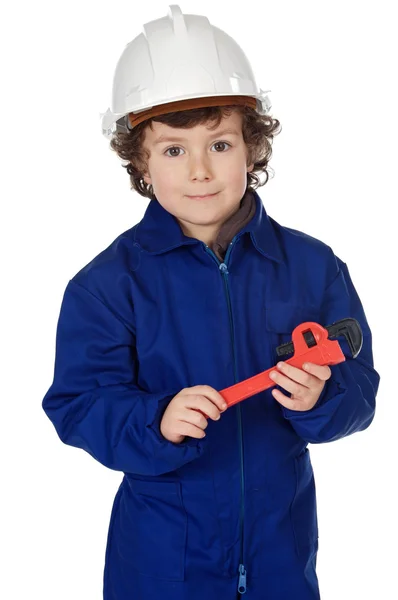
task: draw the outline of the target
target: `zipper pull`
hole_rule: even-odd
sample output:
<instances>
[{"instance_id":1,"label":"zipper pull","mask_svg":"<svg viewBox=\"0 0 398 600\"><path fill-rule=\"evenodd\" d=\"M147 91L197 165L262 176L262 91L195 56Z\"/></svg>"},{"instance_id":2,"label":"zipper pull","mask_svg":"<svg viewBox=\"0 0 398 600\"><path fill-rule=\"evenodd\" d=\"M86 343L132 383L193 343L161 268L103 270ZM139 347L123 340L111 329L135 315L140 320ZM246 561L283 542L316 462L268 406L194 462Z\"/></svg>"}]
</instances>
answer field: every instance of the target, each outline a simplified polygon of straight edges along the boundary
<instances>
[{"instance_id":1,"label":"zipper pull","mask_svg":"<svg viewBox=\"0 0 398 600\"><path fill-rule=\"evenodd\" d=\"M225 263L221 263L219 267L219 268L221 271L221 272L226 274L227 275L229 274L227 266Z\"/></svg>"},{"instance_id":2,"label":"zipper pull","mask_svg":"<svg viewBox=\"0 0 398 600\"><path fill-rule=\"evenodd\" d=\"M243 564L239 564L239 570L240 576L239 574L238 592L243 595L246 591L246 577L247 573L245 569Z\"/></svg>"}]
</instances>

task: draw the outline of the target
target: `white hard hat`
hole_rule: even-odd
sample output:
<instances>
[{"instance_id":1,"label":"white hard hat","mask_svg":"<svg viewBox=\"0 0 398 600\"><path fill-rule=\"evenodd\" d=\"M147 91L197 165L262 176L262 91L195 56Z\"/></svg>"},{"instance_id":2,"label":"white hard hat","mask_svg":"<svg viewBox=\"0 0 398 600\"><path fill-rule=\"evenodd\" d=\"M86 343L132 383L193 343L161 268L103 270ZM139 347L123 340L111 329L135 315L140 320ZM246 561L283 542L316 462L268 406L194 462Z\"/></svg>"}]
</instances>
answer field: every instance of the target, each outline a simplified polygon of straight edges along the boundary
<instances>
[{"instance_id":1,"label":"white hard hat","mask_svg":"<svg viewBox=\"0 0 398 600\"><path fill-rule=\"evenodd\" d=\"M259 114L267 114L272 106L265 91L258 89L250 63L240 46L225 32L211 24L205 16L195 15L184 15L178 5L170 5L167 17L148 22L143 26L144 30L126 46L117 63L113 78L111 105L105 113L100 113L102 132L106 138L111 139L116 131L127 131L140 122L151 116L184 109L188 106L194 107L220 104L246 104L256 109ZM185 102L178 108L178 102L192 100L189 104Z\"/></svg>"}]
</instances>

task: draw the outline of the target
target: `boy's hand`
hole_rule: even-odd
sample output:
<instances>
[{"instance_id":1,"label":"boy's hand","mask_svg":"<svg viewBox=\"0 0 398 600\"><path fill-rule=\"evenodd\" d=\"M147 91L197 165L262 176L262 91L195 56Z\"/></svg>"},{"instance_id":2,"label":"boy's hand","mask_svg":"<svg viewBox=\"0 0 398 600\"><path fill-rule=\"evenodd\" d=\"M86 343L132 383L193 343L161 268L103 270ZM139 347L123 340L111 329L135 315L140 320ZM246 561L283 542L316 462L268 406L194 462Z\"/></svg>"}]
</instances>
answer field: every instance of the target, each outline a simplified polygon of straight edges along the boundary
<instances>
[{"instance_id":1,"label":"boy's hand","mask_svg":"<svg viewBox=\"0 0 398 600\"><path fill-rule=\"evenodd\" d=\"M181 443L186 436L197 438L202 438L206 435L203 430L208 426L208 421L202 412L214 420L220 419L220 412L224 412L227 406L223 397L215 389L210 386L204 385L198 385L189 388L185 388L178 393L170 402L165 411L160 426L160 430L163 436L168 440L174 443Z\"/></svg>"},{"instance_id":2,"label":"boy's hand","mask_svg":"<svg viewBox=\"0 0 398 600\"><path fill-rule=\"evenodd\" d=\"M277 369L271 372L269 376L279 385L292 394L290 398L277 389L273 389L272 393L275 399L286 408L297 411L308 411L315 405L319 398L326 382L331 376L331 368L327 365L322 366L312 363L304 363L303 369L298 368L284 362L277 363ZM304 365L309 365L306 369Z\"/></svg>"}]
</instances>

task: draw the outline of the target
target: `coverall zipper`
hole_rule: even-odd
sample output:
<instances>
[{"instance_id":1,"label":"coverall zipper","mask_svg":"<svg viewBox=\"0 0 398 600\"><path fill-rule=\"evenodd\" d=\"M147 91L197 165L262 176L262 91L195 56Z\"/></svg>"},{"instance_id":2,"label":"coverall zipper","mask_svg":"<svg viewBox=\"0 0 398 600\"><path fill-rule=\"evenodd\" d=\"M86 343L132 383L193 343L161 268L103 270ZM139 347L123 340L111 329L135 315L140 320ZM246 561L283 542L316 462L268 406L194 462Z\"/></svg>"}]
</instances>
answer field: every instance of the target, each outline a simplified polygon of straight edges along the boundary
<instances>
[{"instance_id":1,"label":"coverall zipper","mask_svg":"<svg viewBox=\"0 0 398 600\"><path fill-rule=\"evenodd\" d=\"M237 411L239 427L240 447L241 469L241 505L240 528L240 538L241 542L240 555L238 590L240 594L246 593L246 582L247 572L244 566L244 548L243 544L244 526L244 472L243 449L242 417L241 412L241 406L239 402L237 405ZM234 244L239 237L234 237L228 248L224 261L221 263L217 257L205 243L205 249L215 260L223 277L226 291L229 313L233 355L234 373L235 383L238 383L236 364L235 344L234 337L232 312L228 282L228 259Z\"/></svg>"}]
</instances>

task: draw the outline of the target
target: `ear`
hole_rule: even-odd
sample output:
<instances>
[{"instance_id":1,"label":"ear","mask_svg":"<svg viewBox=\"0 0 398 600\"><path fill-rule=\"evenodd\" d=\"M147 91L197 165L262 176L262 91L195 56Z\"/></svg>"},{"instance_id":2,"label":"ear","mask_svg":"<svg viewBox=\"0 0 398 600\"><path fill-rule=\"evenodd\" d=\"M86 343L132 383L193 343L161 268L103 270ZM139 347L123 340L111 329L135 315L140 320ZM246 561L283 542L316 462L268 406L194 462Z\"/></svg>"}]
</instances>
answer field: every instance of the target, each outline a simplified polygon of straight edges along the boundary
<instances>
[{"instance_id":1,"label":"ear","mask_svg":"<svg viewBox=\"0 0 398 600\"><path fill-rule=\"evenodd\" d=\"M254 162L253 164L247 167L247 171L250 172L254 169Z\"/></svg>"},{"instance_id":2,"label":"ear","mask_svg":"<svg viewBox=\"0 0 398 600\"><path fill-rule=\"evenodd\" d=\"M144 174L142 178L145 182L148 185L152 184L152 180L151 179L148 175Z\"/></svg>"}]
</instances>

